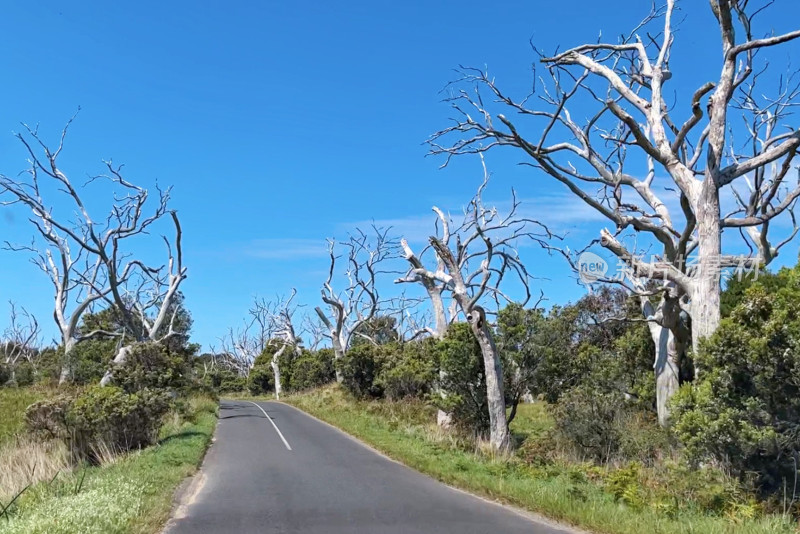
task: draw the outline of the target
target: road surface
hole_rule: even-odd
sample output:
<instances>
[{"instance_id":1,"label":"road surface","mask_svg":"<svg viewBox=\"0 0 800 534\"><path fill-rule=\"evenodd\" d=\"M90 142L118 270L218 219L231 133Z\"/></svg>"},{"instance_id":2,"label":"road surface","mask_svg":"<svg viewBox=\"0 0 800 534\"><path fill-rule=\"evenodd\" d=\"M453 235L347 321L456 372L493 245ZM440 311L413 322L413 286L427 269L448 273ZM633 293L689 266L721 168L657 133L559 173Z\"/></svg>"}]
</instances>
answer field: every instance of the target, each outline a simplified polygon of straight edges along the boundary
<instances>
[{"instance_id":1,"label":"road surface","mask_svg":"<svg viewBox=\"0 0 800 534\"><path fill-rule=\"evenodd\" d=\"M376 453L348 436L290 406L274 402L222 401L215 442L209 451L194 487L190 488L166 530L168 534L238 533L369 534L567 534L567 530L537 522L511 510L458 491Z\"/></svg>"}]
</instances>

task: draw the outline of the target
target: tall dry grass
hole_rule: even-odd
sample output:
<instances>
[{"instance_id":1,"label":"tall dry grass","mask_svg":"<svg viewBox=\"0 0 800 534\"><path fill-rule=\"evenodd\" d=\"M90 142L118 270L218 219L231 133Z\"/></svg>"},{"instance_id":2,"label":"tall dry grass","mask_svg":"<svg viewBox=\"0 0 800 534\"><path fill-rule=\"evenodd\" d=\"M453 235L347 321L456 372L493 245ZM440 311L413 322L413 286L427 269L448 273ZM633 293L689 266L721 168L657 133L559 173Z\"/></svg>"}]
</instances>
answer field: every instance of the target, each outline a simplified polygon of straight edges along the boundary
<instances>
[{"instance_id":1,"label":"tall dry grass","mask_svg":"<svg viewBox=\"0 0 800 534\"><path fill-rule=\"evenodd\" d=\"M67 473L72 469L67 447L60 440L38 441L24 435L17 435L0 446L0 501L7 502L27 486L43 480L52 480L60 473Z\"/></svg>"}]
</instances>

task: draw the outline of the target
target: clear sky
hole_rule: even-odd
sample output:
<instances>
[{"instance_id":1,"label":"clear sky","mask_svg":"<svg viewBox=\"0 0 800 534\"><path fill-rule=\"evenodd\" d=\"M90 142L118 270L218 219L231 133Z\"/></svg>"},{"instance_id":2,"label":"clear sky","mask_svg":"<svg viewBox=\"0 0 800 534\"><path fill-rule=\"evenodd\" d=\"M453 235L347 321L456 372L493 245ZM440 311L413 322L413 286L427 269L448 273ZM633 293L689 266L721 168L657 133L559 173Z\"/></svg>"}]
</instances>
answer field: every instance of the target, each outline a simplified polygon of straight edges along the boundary
<instances>
[{"instance_id":1,"label":"clear sky","mask_svg":"<svg viewBox=\"0 0 800 534\"><path fill-rule=\"evenodd\" d=\"M69 136L62 164L71 176L83 177L101 172L103 157L125 164L127 178L141 186L173 185L173 203L183 222L185 260L190 272L183 289L195 321L194 338L206 346L242 319L254 295L273 296L297 287L300 301L316 306L326 266L325 237L344 238L357 224L374 219L416 240L426 236L432 224L432 204L456 211L471 197L482 175L478 160L464 157L443 171L422 143L431 133L447 125L451 113L439 92L459 65L488 66L505 88L522 95L531 84L531 41L548 50L627 32L647 11L650 1L608 0L474 2L470 0L427 2L184 2L72 2L48 0L4 3L0 26L4 50L0 57L0 172L13 176L25 167L25 153L12 135L21 122L40 123L41 133L55 141L62 126L80 105L82 109ZM490 197L501 203L514 185L530 211L559 230L578 248L605 224L558 185L516 165L519 154L498 151L486 160L494 174ZM690 91L718 71L718 30L706 2L686 1L674 60L677 91ZM44 277L20 253L0 252L0 301L14 300L36 313L52 337L50 289ZM527 263L552 303L574 300L584 293L561 259L530 250ZM0 238L25 243L33 232L21 211L5 210L0 218ZM779 0L767 18L779 32L800 21L800 2ZM797 43L782 49L787 61L799 60ZM162 243L154 238L146 254L160 253ZM797 246L784 253L784 262L794 263Z\"/></svg>"}]
</instances>

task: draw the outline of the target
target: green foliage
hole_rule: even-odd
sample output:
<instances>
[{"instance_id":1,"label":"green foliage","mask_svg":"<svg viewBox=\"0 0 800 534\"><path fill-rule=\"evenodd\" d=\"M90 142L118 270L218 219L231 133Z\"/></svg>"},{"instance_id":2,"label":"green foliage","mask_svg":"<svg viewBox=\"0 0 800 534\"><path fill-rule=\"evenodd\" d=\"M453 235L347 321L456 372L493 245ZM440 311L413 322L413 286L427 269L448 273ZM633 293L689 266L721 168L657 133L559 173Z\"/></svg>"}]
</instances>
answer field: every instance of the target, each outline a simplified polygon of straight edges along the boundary
<instances>
[{"instance_id":1,"label":"green foliage","mask_svg":"<svg viewBox=\"0 0 800 534\"><path fill-rule=\"evenodd\" d=\"M69 395L60 395L51 398L47 398L30 404L25 411L24 415L25 425L30 432L42 439L58 439L67 440L69 436L69 415L76 397Z\"/></svg>"},{"instance_id":2,"label":"green foliage","mask_svg":"<svg viewBox=\"0 0 800 534\"><path fill-rule=\"evenodd\" d=\"M384 346L381 370L375 381L375 386L383 391L386 398L393 400L408 398L424 398L430 393L436 374L436 366L435 359L432 355L435 342L431 339L427 339L417 342L412 342L401 345L396 344Z\"/></svg>"},{"instance_id":3,"label":"green foliage","mask_svg":"<svg viewBox=\"0 0 800 534\"><path fill-rule=\"evenodd\" d=\"M154 389L167 389L176 390L186 387L190 382L191 371L187 362L183 355L171 352L167 346L157 343L137 343L130 346L128 355L124 364L114 369L113 374L114 383L128 393L133 393L147 388Z\"/></svg>"},{"instance_id":4,"label":"green foliage","mask_svg":"<svg viewBox=\"0 0 800 534\"><path fill-rule=\"evenodd\" d=\"M272 359L275 353L279 348L276 344L268 343L264 350L255 360L253 366L248 373L247 382L247 390L253 395L260 395L273 390L274 386L274 374L271 365ZM285 353L290 351L283 351Z\"/></svg>"},{"instance_id":5,"label":"green foliage","mask_svg":"<svg viewBox=\"0 0 800 534\"><path fill-rule=\"evenodd\" d=\"M306 390L327 384L335 380L334 361L334 354L332 349L322 349L315 351L303 350L298 356L286 355L280 361L282 377L286 376L287 389L298 391Z\"/></svg>"},{"instance_id":6,"label":"green foliage","mask_svg":"<svg viewBox=\"0 0 800 534\"><path fill-rule=\"evenodd\" d=\"M640 478L641 476L641 465L635 462L632 462L625 467L616 470L611 473L606 480L606 486L608 491L613 495L615 499L625 504L634 508L640 508L645 504L641 492Z\"/></svg>"},{"instance_id":7,"label":"green foliage","mask_svg":"<svg viewBox=\"0 0 800 534\"><path fill-rule=\"evenodd\" d=\"M504 389L507 401L514 411L523 396L540 388L537 378L540 364L553 349L552 331L546 328L547 321L542 311L537 309L525 309L517 304L511 304L499 312L497 330L497 345L503 361L504 377Z\"/></svg>"},{"instance_id":8,"label":"green foliage","mask_svg":"<svg viewBox=\"0 0 800 534\"><path fill-rule=\"evenodd\" d=\"M748 473L756 473L758 486L764 491L778 490L785 482L790 485L794 483L800 461L800 267L781 270L775 277L765 278L745 290L741 301L722 322L717 332L704 343L696 359L703 372L697 384L684 386L673 402L676 433L685 446L687 457L694 462L714 460L743 478Z\"/></svg>"},{"instance_id":9,"label":"green foliage","mask_svg":"<svg viewBox=\"0 0 800 534\"><path fill-rule=\"evenodd\" d=\"M155 443L162 419L170 407L169 396L162 391L144 389L134 393L126 393L122 388L93 386L76 397L62 396L34 403L26 410L25 417L27 427L34 435L64 440L74 458L97 463L101 454L105 451L116 453L144 447Z\"/></svg>"},{"instance_id":10,"label":"green foliage","mask_svg":"<svg viewBox=\"0 0 800 534\"><path fill-rule=\"evenodd\" d=\"M434 341L429 339L423 341L400 344L395 342L389 342L382 345L366 344L356 344L349 349L343 358L334 363L342 374L343 380L342 385L357 398L373 398L386 397L393 400L405 398L423 398L431 391L437 371L435 360Z\"/></svg>"},{"instance_id":11,"label":"green foliage","mask_svg":"<svg viewBox=\"0 0 800 534\"><path fill-rule=\"evenodd\" d=\"M160 532L170 515L175 490L184 478L193 473L201 461L214 430L216 403L207 398L191 397L185 400L188 411L185 418L168 418L170 422L162 427L160 446L149 448L122 461L60 473L52 482L45 482L31 488L13 508L9 517L0 519L1 531L9 534L36 533L59 534L124 534Z\"/></svg>"},{"instance_id":12,"label":"green foliage","mask_svg":"<svg viewBox=\"0 0 800 534\"><path fill-rule=\"evenodd\" d=\"M96 462L104 447L114 452L121 452L145 447L156 443L163 416L169 411L169 396L163 392L147 389L143 389L135 393L126 393L122 388L94 386L82 394L76 399L69 414L70 435L69 442L72 454Z\"/></svg>"},{"instance_id":13,"label":"green foliage","mask_svg":"<svg viewBox=\"0 0 800 534\"><path fill-rule=\"evenodd\" d=\"M390 343L397 342L400 336L397 331L396 325L397 321L395 317L391 316L376 316L362 323L354 332L352 337L351 346L356 346L366 344L371 344L384 345Z\"/></svg>"},{"instance_id":14,"label":"green foliage","mask_svg":"<svg viewBox=\"0 0 800 534\"><path fill-rule=\"evenodd\" d=\"M450 326L445 337L435 345L435 350L442 374L440 378L440 386L444 395L435 394L430 397L438 407L451 414L454 425L475 434L483 434L489 426L488 406L486 396L485 369L479 345L469 325L465 323L458 323Z\"/></svg>"},{"instance_id":15,"label":"green foliage","mask_svg":"<svg viewBox=\"0 0 800 534\"><path fill-rule=\"evenodd\" d=\"M335 362L336 369L341 373L343 386L353 395L357 398L380 397L383 393L382 387L374 382L381 370L382 360L382 348L371 344L358 344L351 347L344 355Z\"/></svg>"},{"instance_id":16,"label":"green foliage","mask_svg":"<svg viewBox=\"0 0 800 534\"><path fill-rule=\"evenodd\" d=\"M27 406L48 396L50 392L42 388L0 388L0 446L24 429L25 425L24 415Z\"/></svg>"},{"instance_id":17,"label":"green foliage","mask_svg":"<svg viewBox=\"0 0 800 534\"><path fill-rule=\"evenodd\" d=\"M624 401L620 394L585 385L571 389L561 397L560 402L555 406L554 415L559 432L581 453L601 462L607 461L617 455L621 448L624 427L622 423L625 413L623 405Z\"/></svg>"},{"instance_id":18,"label":"green foliage","mask_svg":"<svg viewBox=\"0 0 800 534\"><path fill-rule=\"evenodd\" d=\"M246 377L244 377L229 369L219 369L209 374L208 380L213 388L220 393L240 392L245 390L247 385Z\"/></svg>"}]
</instances>

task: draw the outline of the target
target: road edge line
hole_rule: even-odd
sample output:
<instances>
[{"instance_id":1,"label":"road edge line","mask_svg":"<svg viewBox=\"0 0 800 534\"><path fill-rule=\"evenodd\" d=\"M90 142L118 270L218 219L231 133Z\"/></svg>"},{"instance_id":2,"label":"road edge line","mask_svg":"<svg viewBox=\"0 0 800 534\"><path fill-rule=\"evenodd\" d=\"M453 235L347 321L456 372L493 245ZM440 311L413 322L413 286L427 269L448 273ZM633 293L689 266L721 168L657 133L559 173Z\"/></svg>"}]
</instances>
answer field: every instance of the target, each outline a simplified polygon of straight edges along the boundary
<instances>
[{"instance_id":1,"label":"road edge line","mask_svg":"<svg viewBox=\"0 0 800 534\"><path fill-rule=\"evenodd\" d=\"M260 409L264 415L266 419L270 422L284 444L288 451L292 451L292 449L288 442L276 424L272 419L260 405L253 401L247 401Z\"/></svg>"},{"instance_id":2,"label":"road edge line","mask_svg":"<svg viewBox=\"0 0 800 534\"><path fill-rule=\"evenodd\" d=\"M500 501L491 499L471 492L444 482L428 474L413 468L379 450L366 442L336 426L313 415L291 404L278 400L270 400L264 402L273 402L283 404L312 419L329 427L363 447L383 458L399 465L450 489L468 496L498 507L522 517L532 522L548 527L562 530L564 534L596 534L571 524L555 520L541 514Z\"/></svg>"}]
</instances>

